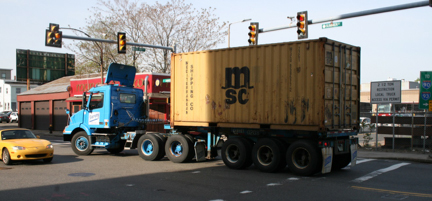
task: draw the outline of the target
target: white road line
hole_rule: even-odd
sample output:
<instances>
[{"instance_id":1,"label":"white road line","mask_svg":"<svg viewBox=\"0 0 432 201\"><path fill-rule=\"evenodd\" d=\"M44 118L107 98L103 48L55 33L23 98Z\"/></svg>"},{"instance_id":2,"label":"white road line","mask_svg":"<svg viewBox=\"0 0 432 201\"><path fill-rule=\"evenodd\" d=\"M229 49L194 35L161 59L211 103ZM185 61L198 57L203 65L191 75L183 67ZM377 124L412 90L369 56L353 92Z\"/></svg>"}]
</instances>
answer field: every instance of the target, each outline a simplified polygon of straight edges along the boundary
<instances>
[{"instance_id":1,"label":"white road line","mask_svg":"<svg viewBox=\"0 0 432 201\"><path fill-rule=\"evenodd\" d=\"M357 159L356 164L360 164L366 162L373 161L377 159L361 159L363 160L358 160Z\"/></svg>"},{"instance_id":2,"label":"white road line","mask_svg":"<svg viewBox=\"0 0 432 201\"><path fill-rule=\"evenodd\" d=\"M356 165L366 162L373 161L377 159L362 159L360 160L359 158L356 162ZM347 170L351 169L351 163L350 163L345 167L341 169Z\"/></svg>"},{"instance_id":3,"label":"white road line","mask_svg":"<svg viewBox=\"0 0 432 201\"><path fill-rule=\"evenodd\" d=\"M389 167L377 170L366 175L358 178L354 180L353 181L353 182L360 183L366 181L379 175L385 173L399 168L406 165L408 165L411 163L398 163L400 164L396 164Z\"/></svg>"}]
</instances>

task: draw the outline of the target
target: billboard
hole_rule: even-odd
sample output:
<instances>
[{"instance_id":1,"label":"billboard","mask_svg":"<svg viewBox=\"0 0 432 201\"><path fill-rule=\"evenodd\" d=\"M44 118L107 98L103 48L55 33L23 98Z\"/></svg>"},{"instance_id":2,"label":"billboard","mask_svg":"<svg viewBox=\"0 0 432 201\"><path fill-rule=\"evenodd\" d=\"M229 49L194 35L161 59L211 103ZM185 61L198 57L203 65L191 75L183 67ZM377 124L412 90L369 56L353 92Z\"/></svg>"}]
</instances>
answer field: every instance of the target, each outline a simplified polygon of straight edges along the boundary
<instances>
[{"instance_id":1,"label":"billboard","mask_svg":"<svg viewBox=\"0 0 432 201\"><path fill-rule=\"evenodd\" d=\"M27 81L28 77L31 81L44 83L52 81L65 76L75 75L75 56L72 54L56 53L27 50L17 49L16 52L16 72L18 81Z\"/></svg>"}]
</instances>

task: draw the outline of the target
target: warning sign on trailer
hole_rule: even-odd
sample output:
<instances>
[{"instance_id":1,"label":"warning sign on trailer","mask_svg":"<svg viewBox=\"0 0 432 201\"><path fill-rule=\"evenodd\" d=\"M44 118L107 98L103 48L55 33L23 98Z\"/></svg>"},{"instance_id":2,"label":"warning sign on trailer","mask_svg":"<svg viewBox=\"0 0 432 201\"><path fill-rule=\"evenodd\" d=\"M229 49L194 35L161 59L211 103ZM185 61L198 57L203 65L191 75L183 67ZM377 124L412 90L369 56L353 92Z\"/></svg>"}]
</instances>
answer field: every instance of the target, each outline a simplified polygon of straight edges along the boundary
<instances>
[{"instance_id":1,"label":"warning sign on trailer","mask_svg":"<svg viewBox=\"0 0 432 201\"><path fill-rule=\"evenodd\" d=\"M391 81L375 82L371 82L371 91L370 98L371 96L370 102L371 104L392 103L401 103L401 81L399 80L397 81Z\"/></svg>"}]
</instances>

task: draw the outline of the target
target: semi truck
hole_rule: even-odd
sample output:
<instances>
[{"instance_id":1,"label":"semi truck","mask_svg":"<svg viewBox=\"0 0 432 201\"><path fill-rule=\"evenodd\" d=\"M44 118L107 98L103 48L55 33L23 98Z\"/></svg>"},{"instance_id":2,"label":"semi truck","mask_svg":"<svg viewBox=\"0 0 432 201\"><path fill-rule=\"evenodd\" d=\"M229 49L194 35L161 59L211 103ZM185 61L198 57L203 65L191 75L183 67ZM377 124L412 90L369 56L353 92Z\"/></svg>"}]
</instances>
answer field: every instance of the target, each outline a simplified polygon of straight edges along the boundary
<instances>
[{"instance_id":1,"label":"semi truck","mask_svg":"<svg viewBox=\"0 0 432 201\"><path fill-rule=\"evenodd\" d=\"M320 39L183 53L172 53L171 60L170 124L166 126L167 132L157 133L145 131L148 118L148 101L146 89L150 83L144 81L144 90L133 88L135 67L119 64L111 64L107 73L105 85L95 87L84 93L82 110L70 117L70 121L63 133L65 141L71 141L72 148L77 155L90 154L94 148L104 148L111 153L118 153L126 149L137 149L141 158L150 161L159 160L165 156L173 162L180 163L193 160L200 161L214 158L220 156L227 167L234 169L245 169L252 165L264 172L276 172L288 166L290 171L299 175L311 175L317 173L326 173L348 166L356 165L358 140L356 136L359 130L360 92L360 47L354 46L325 38Z\"/></svg>"}]
</instances>

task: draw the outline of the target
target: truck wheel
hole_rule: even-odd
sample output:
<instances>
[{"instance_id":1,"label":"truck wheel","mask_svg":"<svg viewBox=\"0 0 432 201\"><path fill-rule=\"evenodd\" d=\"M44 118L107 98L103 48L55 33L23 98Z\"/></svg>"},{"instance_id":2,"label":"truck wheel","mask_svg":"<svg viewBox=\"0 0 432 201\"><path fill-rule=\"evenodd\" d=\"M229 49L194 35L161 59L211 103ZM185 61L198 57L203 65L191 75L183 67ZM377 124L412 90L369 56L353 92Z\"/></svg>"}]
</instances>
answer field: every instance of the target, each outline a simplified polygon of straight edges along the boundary
<instances>
[{"instance_id":1,"label":"truck wheel","mask_svg":"<svg viewBox=\"0 0 432 201\"><path fill-rule=\"evenodd\" d=\"M289 168L292 172L299 175L308 176L314 174L318 172L321 166L322 162L322 158L320 153L318 147L314 146L311 141L303 140L298 140L289 146L286 156L286 160Z\"/></svg>"},{"instance_id":2,"label":"truck wheel","mask_svg":"<svg viewBox=\"0 0 432 201\"><path fill-rule=\"evenodd\" d=\"M264 138L259 140L253 147L252 153L252 157L254 165L261 171L266 172L275 172L280 170L286 167L286 163L285 154L286 150L284 145L279 140L270 138Z\"/></svg>"},{"instance_id":3,"label":"truck wheel","mask_svg":"<svg viewBox=\"0 0 432 201\"><path fill-rule=\"evenodd\" d=\"M150 161L160 160L164 155L163 144L162 140L155 135L151 134L145 134L139 138L138 145L138 151L141 158L145 160Z\"/></svg>"},{"instance_id":4,"label":"truck wheel","mask_svg":"<svg viewBox=\"0 0 432 201\"><path fill-rule=\"evenodd\" d=\"M88 155L92 153L94 149L95 148L92 148L90 143L89 138L86 132L85 131L81 131L79 132L73 136L71 143L72 148L74 152L78 155Z\"/></svg>"},{"instance_id":5,"label":"truck wheel","mask_svg":"<svg viewBox=\"0 0 432 201\"><path fill-rule=\"evenodd\" d=\"M331 170L333 171L342 169L343 168L347 166L351 161L351 154L347 153L349 154L335 155L333 155L333 161Z\"/></svg>"},{"instance_id":6,"label":"truck wheel","mask_svg":"<svg viewBox=\"0 0 432 201\"><path fill-rule=\"evenodd\" d=\"M2 157L3 163L6 165L11 165L12 163L12 159L11 161L10 155L7 148L4 148L3 150Z\"/></svg>"},{"instance_id":7,"label":"truck wheel","mask_svg":"<svg viewBox=\"0 0 432 201\"><path fill-rule=\"evenodd\" d=\"M169 137L168 137L167 141L165 145L165 152L170 161L177 163L181 163L186 162L191 160L194 155L193 152L194 152L192 143L189 139L182 135L178 134L179 135L173 135Z\"/></svg>"},{"instance_id":8,"label":"truck wheel","mask_svg":"<svg viewBox=\"0 0 432 201\"><path fill-rule=\"evenodd\" d=\"M252 148L252 143L250 143L247 139L239 137L234 137L236 138L230 138L222 144L222 158L226 166L233 169L243 169L248 167L253 163L252 160L251 154Z\"/></svg>"},{"instance_id":9,"label":"truck wheel","mask_svg":"<svg viewBox=\"0 0 432 201\"><path fill-rule=\"evenodd\" d=\"M121 142L117 142L118 144L116 148L110 148L106 150L112 154L117 154L123 151L124 149L125 141L123 140L119 141Z\"/></svg>"}]
</instances>

